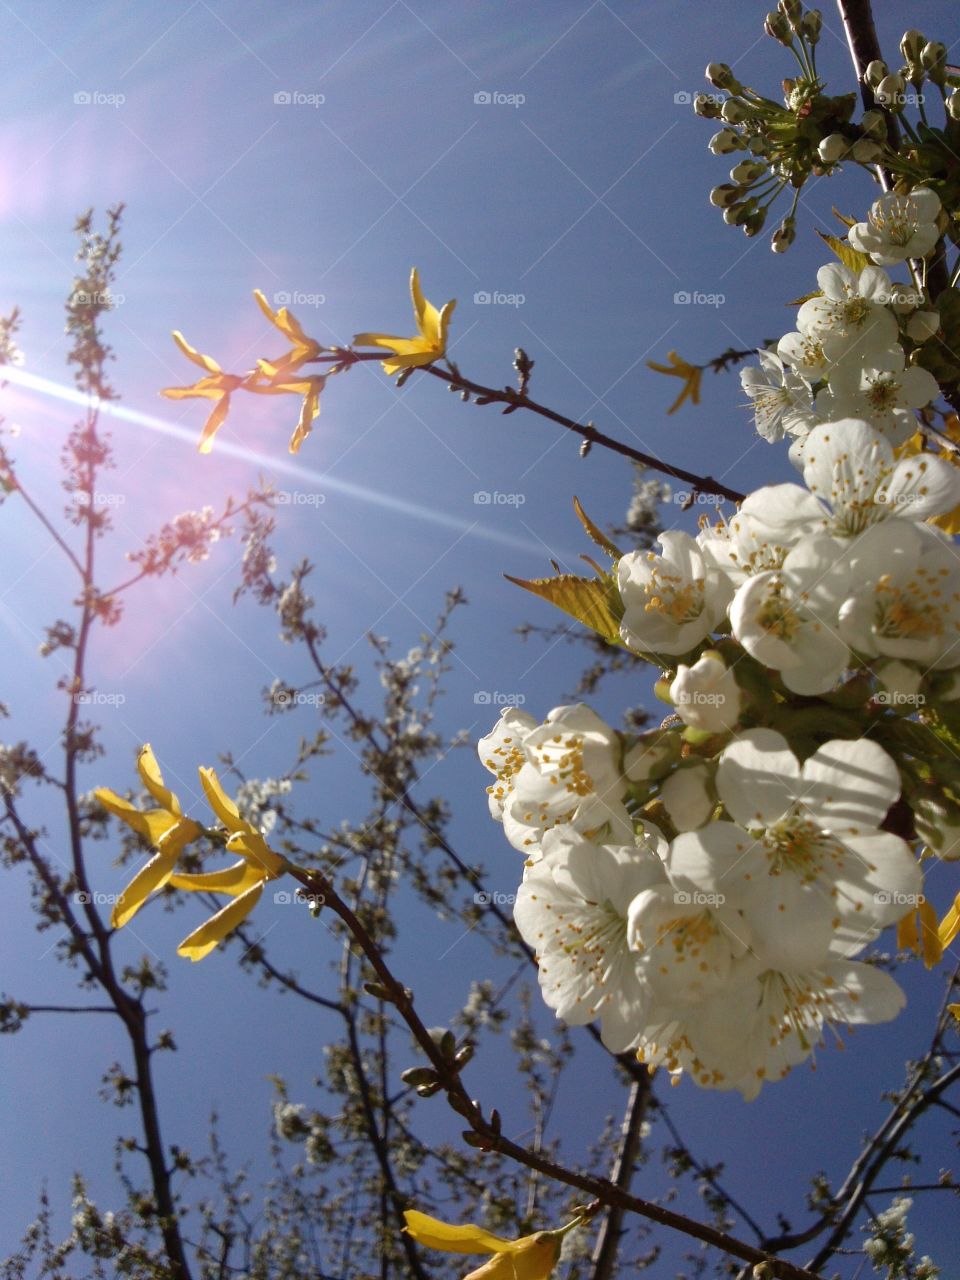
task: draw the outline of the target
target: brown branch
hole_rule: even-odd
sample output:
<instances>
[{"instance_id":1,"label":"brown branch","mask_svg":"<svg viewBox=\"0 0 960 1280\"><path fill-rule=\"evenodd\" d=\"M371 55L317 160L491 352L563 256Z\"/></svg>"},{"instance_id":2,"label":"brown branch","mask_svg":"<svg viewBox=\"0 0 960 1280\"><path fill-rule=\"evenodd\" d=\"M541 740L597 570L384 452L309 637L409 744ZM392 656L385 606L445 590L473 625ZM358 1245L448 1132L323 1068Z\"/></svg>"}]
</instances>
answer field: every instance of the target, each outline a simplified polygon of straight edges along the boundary
<instances>
[{"instance_id":1,"label":"brown branch","mask_svg":"<svg viewBox=\"0 0 960 1280\"><path fill-rule=\"evenodd\" d=\"M394 1003L431 1065L452 1109L469 1123L470 1146L499 1153L540 1174L583 1192L600 1206L620 1207L703 1242L747 1263L769 1263L770 1275L778 1280L813 1280L813 1274L786 1260L779 1259L724 1232L630 1194L608 1180L572 1171L502 1135L498 1113L494 1110L487 1119L478 1102L470 1098L461 1080L458 1065L448 1060L413 1007L413 994L395 978L380 950L358 918L336 892L328 878L321 873L292 868L290 873L311 895L315 895L346 925L382 984L384 996Z\"/></svg>"},{"instance_id":2,"label":"brown branch","mask_svg":"<svg viewBox=\"0 0 960 1280\"><path fill-rule=\"evenodd\" d=\"M622 1126L619 1148L611 1176L612 1184L623 1191L629 1190L641 1141L641 1133L650 1099L649 1076L632 1084ZM591 1280L613 1280L623 1228L624 1209L620 1206L612 1206L602 1220L591 1260Z\"/></svg>"}]
</instances>

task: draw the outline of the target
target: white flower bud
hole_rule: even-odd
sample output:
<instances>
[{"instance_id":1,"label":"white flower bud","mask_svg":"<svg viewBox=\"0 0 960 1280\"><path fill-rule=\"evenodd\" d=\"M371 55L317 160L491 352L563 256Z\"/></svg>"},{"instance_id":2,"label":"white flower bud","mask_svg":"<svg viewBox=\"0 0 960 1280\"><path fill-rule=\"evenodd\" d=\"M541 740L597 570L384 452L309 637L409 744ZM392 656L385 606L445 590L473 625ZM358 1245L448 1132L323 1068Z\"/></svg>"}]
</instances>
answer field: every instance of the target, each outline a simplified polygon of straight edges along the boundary
<instances>
[{"instance_id":1,"label":"white flower bud","mask_svg":"<svg viewBox=\"0 0 960 1280\"><path fill-rule=\"evenodd\" d=\"M740 134L729 128L721 130L712 137L709 144L710 151L716 155L724 155L745 149L746 143Z\"/></svg>"},{"instance_id":2,"label":"white flower bud","mask_svg":"<svg viewBox=\"0 0 960 1280\"><path fill-rule=\"evenodd\" d=\"M737 724L742 704L742 694L732 672L717 653L708 650L692 667L680 664L675 678L670 687L669 694L678 714L685 724L698 729L716 733L730 730Z\"/></svg>"},{"instance_id":3,"label":"white flower bud","mask_svg":"<svg viewBox=\"0 0 960 1280\"><path fill-rule=\"evenodd\" d=\"M870 109L864 113L860 125L865 135L872 137L878 140L882 140L886 137L887 131L886 119L882 111L875 109Z\"/></svg>"},{"instance_id":4,"label":"white flower bud","mask_svg":"<svg viewBox=\"0 0 960 1280\"><path fill-rule=\"evenodd\" d=\"M726 208L735 203L740 197L740 192L738 188L729 184L722 184L712 189L709 197L711 204L717 207Z\"/></svg>"},{"instance_id":5,"label":"white flower bud","mask_svg":"<svg viewBox=\"0 0 960 1280\"><path fill-rule=\"evenodd\" d=\"M885 63L881 60L874 60L869 63L865 70L863 78L865 82L870 88L874 89L888 73L888 69Z\"/></svg>"},{"instance_id":6,"label":"white flower bud","mask_svg":"<svg viewBox=\"0 0 960 1280\"><path fill-rule=\"evenodd\" d=\"M924 301L922 293L912 284L894 282L886 303L896 315L905 315L917 309Z\"/></svg>"},{"instance_id":7,"label":"white flower bud","mask_svg":"<svg viewBox=\"0 0 960 1280\"><path fill-rule=\"evenodd\" d=\"M931 41L926 44L921 52L921 64L926 71L931 82L937 85L944 85L946 76L946 46L938 41Z\"/></svg>"},{"instance_id":8,"label":"white flower bud","mask_svg":"<svg viewBox=\"0 0 960 1280\"><path fill-rule=\"evenodd\" d=\"M960 120L960 90L949 95L945 101L945 108L952 120Z\"/></svg>"},{"instance_id":9,"label":"white flower bud","mask_svg":"<svg viewBox=\"0 0 960 1280\"><path fill-rule=\"evenodd\" d=\"M710 63L705 70L705 77L717 88L736 94L743 92L743 87L733 74L731 68L725 63Z\"/></svg>"},{"instance_id":10,"label":"white flower bud","mask_svg":"<svg viewBox=\"0 0 960 1280\"><path fill-rule=\"evenodd\" d=\"M731 181L740 185L749 185L766 172L766 165L753 160L744 159L731 169L730 174Z\"/></svg>"},{"instance_id":11,"label":"white flower bud","mask_svg":"<svg viewBox=\"0 0 960 1280\"><path fill-rule=\"evenodd\" d=\"M850 150L851 143L843 134L835 133L822 139L818 147L818 152L821 160L826 164L833 164L837 162Z\"/></svg>"},{"instance_id":12,"label":"white flower bud","mask_svg":"<svg viewBox=\"0 0 960 1280\"><path fill-rule=\"evenodd\" d=\"M911 340L918 344L926 342L938 332L940 325L940 317L938 311L917 311L910 319L906 327L906 331Z\"/></svg>"},{"instance_id":13,"label":"white flower bud","mask_svg":"<svg viewBox=\"0 0 960 1280\"><path fill-rule=\"evenodd\" d=\"M884 77L874 88L875 100L893 111L901 111L905 104L906 82L903 76L898 73L893 73Z\"/></svg>"},{"instance_id":14,"label":"white flower bud","mask_svg":"<svg viewBox=\"0 0 960 1280\"><path fill-rule=\"evenodd\" d=\"M915 29L911 29L904 33L900 42L900 51L905 60L911 67L920 63L922 51L926 43L925 38L921 32Z\"/></svg>"},{"instance_id":15,"label":"white flower bud","mask_svg":"<svg viewBox=\"0 0 960 1280\"><path fill-rule=\"evenodd\" d=\"M776 253L785 253L796 238L795 220L788 218L778 227L771 239L771 250Z\"/></svg>"},{"instance_id":16,"label":"white flower bud","mask_svg":"<svg viewBox=\"0 0 960 1280\"><path fill-rule=\"evenodd\" d=\"M671 774L661 786L660 797L672 822L679 832L691 831L702 828L710 819L718 801L712 783L711 771L706 764L700 763L687 768L681 767Z\"/></svg>"},{"instance_id":17,"label":"white flower bud","mask_svg":"<svg viewBox=\"0 0 960 1280\"><path fill-rule=\"evenodd\" d=\"M866 164L875 163L882 155L882 148L877 142L863 137L855 142L851 150L851 156L857 163Z\"/></svg>"},{"instance_id":18,"label":"white flower bud","mask_svg":"<svg viewBox=\"0 0 960 1280\"><path fill-rule=\"evenodd\" d=\"M749 119L752 114L740 100L735 98L728 98L721 107L720 115L724 122L730 124L739 124Z\"/></svg>"},{"instance_id":19,"label":"white flower bud","mask_svg":"<svg viewBox=\"0 0 960 1280\"><path fill-rule=\"evenodd\" d=\"M884 662L876 668L875 673L888 700L893 699L904 702L915 702L919 697L919 691L923 676L917 668L899 660L895 659ZM878 697L878 701L883 701L882 697Z\"/></svg>"}]
</instances>

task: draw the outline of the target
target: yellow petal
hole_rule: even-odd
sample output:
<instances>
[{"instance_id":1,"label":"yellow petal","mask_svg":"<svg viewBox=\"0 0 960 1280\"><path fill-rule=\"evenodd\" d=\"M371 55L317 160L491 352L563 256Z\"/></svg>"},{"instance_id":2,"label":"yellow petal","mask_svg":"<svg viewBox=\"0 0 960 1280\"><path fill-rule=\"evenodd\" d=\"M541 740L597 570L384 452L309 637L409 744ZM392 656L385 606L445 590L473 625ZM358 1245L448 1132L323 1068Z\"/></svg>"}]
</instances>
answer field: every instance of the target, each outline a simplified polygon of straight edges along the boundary
<instances>
[{"instance_id":1,"label":"yellow petal","mask_svg":"<svg viewBox=\"0 0 960 1280\"><path fill-rule=\"evenodd\" d=\"M187 387L173 387L161 389L160 394L170 399L203 398L219 399L222 394L222 388L212 379L201 379L197 383Z\"/></svg>"},{"instance_id":2,"label":"yellow petal","mask_svg":"<svg viewBox=\"0 0 960 1280\"><path fill-rule=\"evenodd\" d=\"M392 347L397 343L422 343L422 339L408 339L392 335L369 332L355 334L352 341L354 345L366 346L367 345Z\"/></svg>"},{"instance_id":3,"label":"yellow petal","mask_svg":"<svg viewBox=\"0 0 960 1280\"><path fill-rule=\"evenodd\" d=\"M262 884L266 877L243 859L231 866L215 872L192 874L173 874L169 881L172 887L185 891L225 893L234 896L244 893L257 884Z\"/></svg>"},{"instance_id":4,"label":"yellow petal","mask_svg":"<svg viewBox=\"0 0 960 1280\"><path fill-rule=\"evenodd\" d=\"M179 331L173 331L172 335L176 344L184 355L195 364L210 374L217 375L222 372L221 367L213 358L202 354L188 343Z\"/></svg>"},{"instance_id":5,"label":"yellow petal","mask_svg":"<svg viewBox=\"0 0 960 1280\"><path fill-rule=\"evenodd\" d=\"M294 454L298 453L303 442L311 432L314 419L319 415L320 409L319 402L321 386L311 386L304 399L299 419L289 444L289 453Z\"/></svg>"},{"instance_id":6,"label":"yellow petal","mask_svg":"<svg viewBox=\"0 0 960 1280\"><path fill-rule=\"evenodd\" d=\"M286 866L285 860L270 849L262 835L252 830L236 833L228 839L226 847L229 852L239 854L257 873L260 879L275 879L283 874Z\"/></svg>"},{"instance_id":7,"label":"yellow petal","mask_svg":"<svg viewBox=\"0 0 960 1280\"><path fill-rule=\"evenodd\" d=\"M178 816L167 811L158 809L142 811L107 788L99 788L95 793L101 804L156 847L178 822Z\"/></svg>"},{"instance_id":8,"label":"yellow petal","mask_svg":"<svg viewBox=\"0 0 960 1280\"><path fill-rule=\"evenodd\" d=\"M416 321L419 332L432 346L437 346L440 341L440 316L435 306L425 299L421 289L417 269L413 268L411 272L410 283L411 294Z\"/></svg>"},{"instance_id":9,"label":"yellow petal","mask_svg":"<svg viewBox=\"0 0 960 1280\"><path fill-rule=\"evenodd\" d=\"M164 786L162 774L150 744L144 744L138 756L137 767L144 786L160 807L180 816L181 809L177 796Z\"/></svg>"},{"instance_id":10,"label":"yellow petal","mask_svg":"<svg viewBox=\"0 0 960 1280\"><path fill-rule=\"evenodd\" d=\"M944 948L948 947L960 932L960 896L959 894L939 925L938 934L940 944Z\"/></svg>"},{"instance_id":11,"label":"yellow petal","mask_svg":"<svg viewBox=\"0 0 960 1280\"><path fill-rule=\"evenodd\" d=\"M211 808L224 826L232 832L253 832L253 827L241 818L235 803L226 795L214 768L201 766L198 771L207 800Z\"/></svg>"},{"instance_id":12,"label":"yellow petal","mask_svg":"<svg viewBox=\"0 0 960 1280\"><path fill-rule=\"evenodd\" d=\"M940 963L944 951L938 933L938 927L936 914L931 904L924 898L919 904L918 913L920 924L922 952L925 967L929 969Z\"/></svg>"},{"instance_id":13,"label":"yellow petal","mask_svg":"<svg viewBox=\"0 0 960 1280\"><path fill-rule=\"evenodd\" d=\"M198 451L203 454L209 454L212 448L213 440L226 418L229 411L230 403L229 393L223 393L214 407L204 426L198 446Z\"/></svg>"},{"instance_id":14,"label":"yellow petal","mask_svg":"<svg viewBox=\"0 0 960 1280\"><path fill-rule=\"evenodd\" d=\"M919 953L919 938L916 913L911 911L898 922L897 929L897 946L901 950Z\"/></svg>"},{"instance_id":15,"label":"yellow petal","mask_svg":"<svg viewBox=\"0 0 960 1280\"><path fill-rule=\"evenodd\" d=\"M516 1247L513 1252L500 1254L470 1273L463 1280L549 1280L559 1258L561 1242L559 1233L543 1232L533 1236L525 1237L515 1243Z\"/></svg>"},{"instance_id":16,"label":"yellow petal","mask_svg":"<svg viewBox=\"0 0 960 1280\"><path fill-rule=\"evenodd\" d=\"M156 853L136 875L123 891L114 906L111 916L111 925L116 929L123 927L137 912L152 892L162 887L170 879L179 851L175 848Z\"/></svg>"},{"instance_id":17,"label":"yellow petal","mask_svg":"<svg viewBox=\"0 0 960 1280\"><path fill-rule=\"evenodd\" d=\"M474 1224L449 1224L416 1210L406 1210L404 1214L407 1232L420 1243L438 1250L463 1254L512 1252L514 1242L499 1237Z\"/></svg>"},{"instance_id":18,"label":"yellow petal","mask_svg":"<svg viewBox=\"0 0 960 1280\"><path fill-rule=\"evenodd\" d=\"M262 883L259 882L244 893L234 899L181 942L177 949L178 954L194 961L199 961L215 949L218 943L240 924L253 909L259 900L262 893Z\"/></svg>"}]
</instances>

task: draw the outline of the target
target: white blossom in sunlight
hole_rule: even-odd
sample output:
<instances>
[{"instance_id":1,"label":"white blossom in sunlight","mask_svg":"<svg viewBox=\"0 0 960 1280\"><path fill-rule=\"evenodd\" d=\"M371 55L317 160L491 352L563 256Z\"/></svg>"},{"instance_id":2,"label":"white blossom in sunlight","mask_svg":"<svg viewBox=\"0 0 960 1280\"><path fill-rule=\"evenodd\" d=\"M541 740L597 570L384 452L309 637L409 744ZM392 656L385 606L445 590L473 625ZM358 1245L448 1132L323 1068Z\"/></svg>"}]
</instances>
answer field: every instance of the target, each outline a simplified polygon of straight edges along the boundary
<instances>
[{"instance_id":1,"label":"white blossom in sunlight","mask_svg":"<svg viewBox=\"0 0 960 1280\"><path fill-rule=\"evenodd\" d=\"M684 723L695 728L715 733L732 730L736 726L742 705L742 695L732 672L718 653L707 652L692 666L680 664L669 691L670 698Z\"/></svg>"},{"instance_id":2,"label":"white blossom in sunlight","mask_svg":"<svg viewBox=\"0 0 960 1280\"><path fill-rule=\"evenodd\" d=\"M903 444L917 429L916 410L924 407L939 396L939 386L933 375L919 366L905 367L905 353L899 345L894 345L889 351L873 354L862 363L844 362L831 372L829 387L817 394L817 412L823 420L833 421L846 418L856 418L867 421L895 445Z\"/></svg>"},{"instance_id":3,"label":"white blossom in sunlight","mask_svg":"<svg viewBox=\"0 0 960 1280\"><path fill-rule=\"evenodd\" d=\"M620 630L624 643L633 648L672 656L685 654L707 637L725 614L732 592L729 582L721 572L706 562L696 541L683 531L661 533L659 540L664 554L639 551L624 555L618 563L617 576L624 609Z\"/></svg>"},{"instance_id":4,"label":"white blossom in sunlight","mask_svg":"<svg viewBox=\"0 0 960 1280\"><path fill-rule=\"evenodd\" d=\"M779 356L765 350L759 350L760 368L748 367L740 372L742 388L752 400L758 434L769 442L779 441L785 435L803 435L817 422L809 387L797 373L785 368Z\"/></svg>"},{"instance_id":5,"label":"white blossom in sunlight","mask_svg":"<svg viewBox=\"0 0 960 1280\"><path fill-rule=\"evenodd\" d=\"M650 824L645 826L646 842L642 845L609 846L594 844L568 827L555 827L543 836L543 856L527 874L517 893L513 916L523 939L537 952L539 982L545 1003L568 1025L584 1025L599 1017L602 1040L612 1052L620 1053L634 1046L647 1019L653 995L643 976L639 958L627 945L628 914L632 901L645 890L666 880L663 862L657 851L667 845Z\"/></svg>"},{"instance_id":6,"label":"white blossom in sunlight","mask_svg":"<svg viewBox=\"0 0 960 1280\"><path fill-rule=\"evenodd\" d=\"M821 295L807 300L801 305L797 318L797 327L801 334L820 342L825 359L833 364L846 356L861 364L869 362L872 356L888 349L898 338L898 323L887 306L891 291L890 277L877 267L867 267L858 275L840 263L832 263L820 268L817 275Z\"/></svg>"},{"instance_id":7,"label":"white blossom in sunlight","mask_svg":"<svg viewBox=\"0 0 960 1280\"><path fill-rule=\"evenodd\" d=\"M848 238L852 247L867 254L880 266L890 265L912 258L922 258L933 249L939 236L937 221L941 208L939 197L930 189L920 188L907 195L890 193L882 196L871 206L866 222L858 223L850 228Z\"/></svg>"}]
</instances>

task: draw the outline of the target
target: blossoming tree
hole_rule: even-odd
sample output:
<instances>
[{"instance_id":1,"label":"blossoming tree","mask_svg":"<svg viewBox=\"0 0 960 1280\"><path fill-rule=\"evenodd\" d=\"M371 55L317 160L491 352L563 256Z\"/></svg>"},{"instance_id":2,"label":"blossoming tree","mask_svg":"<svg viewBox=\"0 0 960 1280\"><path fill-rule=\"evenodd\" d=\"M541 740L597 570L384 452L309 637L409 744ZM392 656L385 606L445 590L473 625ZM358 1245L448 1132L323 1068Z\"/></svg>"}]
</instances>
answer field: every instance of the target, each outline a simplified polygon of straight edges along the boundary
<instances>
[{"instance_id":1,"label":"blossoming tree","mask_svg":"<svg viewBox=\"0 0 960 1280\"><path fill-rule=\"evenodd\" d=\"M418 868L410 834L443 855L449 883L480 883L445 835L442 808L414 798L418 770L438 742L415 714L416 678L443 668L450 601L425 647L403 661L379 651L387 699L377 717L356 705L356 680L323 658L303 566L279 578L268 544L275 516L269 491L165 527L125 582L102 586L94 560L97 541L108 529L93 500L107 454L96 405L111 396L99 318L109 308L117 212L104 238L82 222L83 291L108 300L73 311L74 355L90 411L71 439L67 459L74 520L87 534L79 555L32 502L10 454L1 455L6 489L31 505L81 577L79 624L57 624L46 641L73 653L66 773L62 780L25 748L2 757L7 859L29 863L49 920L65 925L70 959L101 989L128 1029L135 1070L111 1080L118 1095L136 1095L150 1186L138 1207L104 1216L82 1192L72 1233L60 1256L79 1252L151 1276L320 1274L304 1261L303 1222L315 1215L329 1229L344 1200L289 1193L282 1230L249 1232L247 1261L233 1261L241 1214L236 1183L225 1180L229 1229L201 1207L201 1243L190 1243L175 1175L192 1163L165 1149L150 1058L166 1044L148 1034L144 994L159 984L151 968L117 974L112 940L156 894L172 905L199 894L213 908L178 953L199 962L231 938L241 938L268 884L301 896L344 945L340 992L309 991L255 942L244 964L342 1021L338 1093L374 1166L381 1275L454 1274L437 1253L489 1255L470 1276L546 1280L552 1274L598 1279L632 1273L617 1260L623 1224L633 1216L703 1243L718 1274L808 1280L835 1267L859 1227L857 1275L929 1280L941 1271L915 1247L903 1194L876 1210L868 1198L906 1134L960 1079L953 977L927 1051L840 1187L813 1197L810 1225L764 1231L678 1137L674 1151L710 1197L711 1221L631 1192L653 1078L752 1100L810 1059L826 1040L901 1016L906 1000L882 945L930 969L931 983L960 933L960 883L939 907L924 893L934 860L960 860L960 76L944 44L909 30L892 71L875 46L868 6L841 0L864 105L827 93L815 67L821 16L786 0L764 22L767 35L797 59L781 103L748 88L723 63L706 68L716 92L693 105L721 125L709 145L717 156L740 157L711 198L726 222L759 235L776 200L793 197L772 236L783 254L802 232L799 193L810 178L856 165L876 187L858 219L821 238L830 257L785 332L741 372L758 433L775 448L786 445L798 479L744 493L684 470L541 404L531 395L533 360L516 350L516 386L488 387L465 376L446 352L455 303L434 307L414 270L409 277L416 333L359 332L350 346L324 346L288 308L256 302L288 348L229 374L177 332L176 345L203 376L164 395L212 400L199 451L209 453L240 394L297 396L302 404L288 449L298 454L343 373L375 360L398 383L428 374L478 404L531 413L728 504L728 513L624 552L577 503L576 511L602 562L587 574L514 581L567 614L592 637L602 665L629 662L649 675L667 713L658 727L611 726L584 702L555 706L543 718L508 707L478 744L491 817L516 855L513 913L495 909L498 942L536 975L544 1005L617 1063L630 1099L613 1169L569 1162L504 1131L492 1078L466 1079L478 1025L498 1009L488 990L467 1001L458 1028L430 1028L391 953L390 883L407 875L433 908L446 894ZM242 520L246 553L241 589L276 610L286 639L304 646L329 712L340 716L374 782L371 817L346 843L364 849L364 869L353 881L339 874L336 837L295 816L283 799L290 786L232 787L199 760L208 812L186 812L144 743L136 760L143 796L126 795L124 773L100 765L104 781L90 797L79 792L76 770L96 754L75 698L96 626L116 623L127 593L144 577L171 572ZM61 788L67 803L71 871L57 875L25 813L20 793L28 780ZM102 919L83 841L119 819L126 861L137 861L125 891ZM329 1120L280 1092L277 1134L327 1173L341 1156ZM434 1148L411 1132L418 1100L441 1095L463 1129L461 1145ZM519 1068L542 1108L564 1055L521 1035ZM551 1187L524 1215L491 1203L491 1188L519 1176ZM680 379L676 408L700 397L704 368L671 353L655 370ZM391 1077L399 1029L419 1057ZM508 1234L443 1219L484 1213ZM12 998L2 1008L7 1030L32 1012ZM298 767L326 747L324 734L301 747ZM4 357L11 356L15 317L4 328ZM728 353L711 364L724 369L748 353ZM422 1171L431 1158L443 1165L432 1183ZM298 690L272 689L275 708Z\"/></svg>"}]
</instances>

